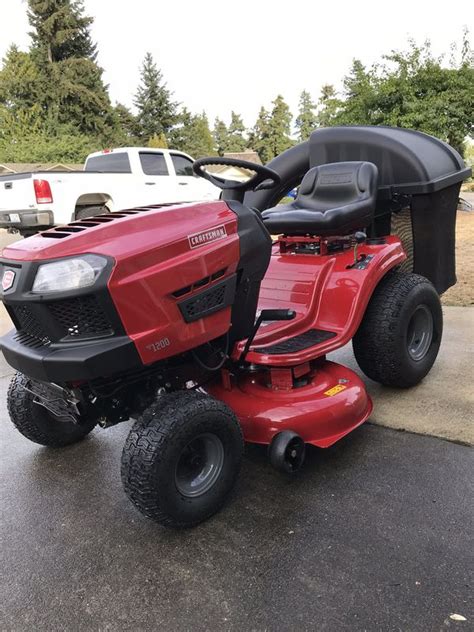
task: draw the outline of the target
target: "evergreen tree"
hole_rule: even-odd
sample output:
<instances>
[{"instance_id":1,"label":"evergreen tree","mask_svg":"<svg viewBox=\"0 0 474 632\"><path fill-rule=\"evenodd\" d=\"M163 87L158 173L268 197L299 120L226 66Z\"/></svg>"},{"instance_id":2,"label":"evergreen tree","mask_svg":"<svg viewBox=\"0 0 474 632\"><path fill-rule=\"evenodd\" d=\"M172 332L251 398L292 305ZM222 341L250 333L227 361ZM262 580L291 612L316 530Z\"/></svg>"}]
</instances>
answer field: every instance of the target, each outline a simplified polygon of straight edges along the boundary
<instances>
[{"instance_id":1,"label":"evergreen tree","mask_svg":"<svg viewBox=\"0 0 474 632\"><path fill-rule=\"evenodd\" d=\"M51 63L73 58L85 58L95 61L96 57L96 47L91 38L89 29L94 19L84 15L83 0L28 0L28 18L33 30L30 34L32 41L32 53L40 59Z\"/></svg>"},{"instance_id":2,"label":"evergreen tree","mask_svg":"<svg viewBox=\"0 0 474 632\"><path fill-rule=\"evenodd\" d=\"M243 152L247 147L247 141L245 137L245 126L241 116L233 111L231 113L231 121L228 130L228 142L226 151L231 152Z\"/></svg>"},{"instance_id":3,"label":"evergreen tree","mask_svg":"<svg viewBox=\"0 0 474 632\"><path fill-rule=\"evenodd\" d=\"M304 90L303 90L300 96L298 115L295 122L295 125L298 131L298 140L301 142L306 141L317 126L317 118L315 112L316 105L312 100L310 93Z\"/></svg>"},{"instance_id":4,"label":"evergreen tree","mask_svg":"<svg viewBox=\"0 0 474 632\"><path fill-rule=\"evenodd\" d=\"M214 144L217 151L218 155L222 156L228 150L229 144L229 132L224 122L220 119L216 117L214 125L213 134Z\"/></svg>"},{"instance_id":5,"label":"evergreen tree","mask_svg":"<svg viewBox=\"0 0 474 632\"><path fill-rule=\"evenodd\" d=\"M140 138L146 141L151 138L163 134L167 135L170 131L176 121L176 110L177 104L172 101L171 94L167 88L161 72L154 61L151 53L147 53L142 66L141 75L141 82L137 90L134 103L138 111L137 119L139 124L139 130Z\"/></svg>"},{"instance_id":6,"label":"evergreen tree","mask_svg":"<svg viewBox=\"0 0 474 632\"><path fill-rule=\"evenodd\" d=\"M123 145L134 145L138 144L138 123L136 118L128 108L122 104L117 103L114 112L118 130L117 135L117 143Z\"/></svg>"},{"instance_id":7,"label":"evergreen tree","mask_svg":"<svg viewBox=\"0 0 474 632\"><path fill-rule=\"evenodd\" d=\"M170 139L170 145L173 149L177 149L188 153L195 158L203 157L216 154L214 147L214 140L210 130L208 120L205 112L194 116L187 108L183 108L179 115L178 124L171 130Z\"/></svg>"},{"instance_id":8,"label":"evergreen tree","mask_svg":"<svg viewBox=\"0 0 474 632\"><path fill-rule=\"evenodd\" d=\"M273 106L268 123L268 153L271 159L280 154L284 151L292 146L293 142L290 137L292 117L289 106L286 103L281 95L278 95L274 101L272 102Z\"/></svg>"},{"instance_id":9,"label":"evergreen tree","mask_svg":"<svg viewBox=\"0 0 474 632\"><path fill-rule=\"evenodd\" d=\"M269 124L270 116L268 111L262 106L259 112L257 120L249 136L249 146L258 153L261 160L264 164L270 160L273 156L271 154L271 150L269 146Z\"/></svg>"},{"instance_id":10,"label":"evergreen tree","mask_svg":"<svg viewBox=\"0 0 474 632\"><path fill-rule=\"evenodd\" d=\"M8 50L3 61L3 66L0 72L0 102L6 106L12 111L19 112L37 105L39 101L44 88L38 68L29 54L21 51L13 44Z\"/></svg>"},{"instance_id":11,"label":"evergreen tree","mask_svg":"<svg viewBox=\"0 0 474 632\"><path fill-rule=\"evenodd\" d=\"M342 104L340 100L337 97L334 86L329 84L322 85L321 94L317 106L318 110L316 115L317 121L317 125L321 127L327 127L335 124L335 120L338 112Z\"/></svg>"},{"instance_id":12,"label":"evergreen tree","mask_svg":"<svg viewBox=\"0 0 474 632\"><path fill-rule=\"evenodd\" d=\"M106 141L113 139L116 130L114 126L115 121L107 89L102 80L102 70L95 61L96 48L91 39L89 29L93 19L83 15L83 4L81 0L28 0L28 18L33 29L31 33L32 41L31 55L41 75L44 88L39 101L43 110L49 133L58 134L62 125L71 133L75 133L99 136Z\"/></svg>"}]
</instances>

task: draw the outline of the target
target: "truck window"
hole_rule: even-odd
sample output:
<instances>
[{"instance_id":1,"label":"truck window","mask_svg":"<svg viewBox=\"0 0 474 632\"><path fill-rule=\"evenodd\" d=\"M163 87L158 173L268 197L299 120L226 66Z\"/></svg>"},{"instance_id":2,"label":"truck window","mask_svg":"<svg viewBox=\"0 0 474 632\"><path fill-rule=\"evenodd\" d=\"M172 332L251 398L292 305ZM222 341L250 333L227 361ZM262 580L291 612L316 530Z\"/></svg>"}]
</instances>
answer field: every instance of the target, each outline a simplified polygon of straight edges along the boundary
<instances>
[{"instance_id":1,"label":"truck window","mask_svg":"<svg viewBox=\"0 0 474 632\"><path fill-rule=\"evenodd\" d=\"M171 157L175 170L177 176L194 176L193 167L193 161L188 158L184 156L175 154L171 154Z\"/></svg>"},{"instance_id":2,"label":"truck window","mask_svg":"<svg viewBox=\"0 0 474 632\"><path fill-rule=\"evenodd\" d=\"M122 152L116 153L113 152L105 154L92 157L87 160L84 171L108 173L131 173L131 168L129 158L127 152Z\"/></svg>"},{"instance_id":3,"label":"truck window","mask_svg":"<svg viewBox=\"0 0 474 632\"><path fill-rule=\"evenodd\" d=\"M169 175L169 174L165 159L163 154L157 153L139 152L140 160L143 171L145 175L165 176Z\"/></svg>"}]
</instances>

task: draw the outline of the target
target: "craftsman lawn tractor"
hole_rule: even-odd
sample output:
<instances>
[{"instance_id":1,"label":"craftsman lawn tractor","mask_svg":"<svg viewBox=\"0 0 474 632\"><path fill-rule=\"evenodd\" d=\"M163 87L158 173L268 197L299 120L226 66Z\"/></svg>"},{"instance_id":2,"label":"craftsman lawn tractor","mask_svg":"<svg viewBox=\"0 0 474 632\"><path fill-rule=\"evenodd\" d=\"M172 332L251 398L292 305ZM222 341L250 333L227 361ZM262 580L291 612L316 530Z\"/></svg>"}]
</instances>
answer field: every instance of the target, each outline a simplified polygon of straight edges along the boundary
<instances>
[{"instance_id":1,"label":"craftsman lawn tractor","mask_svg":"<svg viewBox=\"0 0 474 632\"><path fill-rule=\"evenodd\" d=\"M418 384L429 372L437 356L442 336L442 314L439 295L454 283L454 226L460 184L470 174L458 154L444 143L421 133L391 128L349 127L316 130L308 141L284 153L266 166L222 158L201 159L195 165L195 171L224 189L220 201L133 209L83 219L49 230L5 248L0 264L2 298L16 328L0 341L7 362L17 370L8 393L8 410L13 423L24 436L41 445L57 447L80 441L97 425L104 427L135 418L123 451L122 480L129 499L146 515L169 527L190 527L208 518L222 507L235 482L241 463L244 441L268 446L270 463L284 472L295 472L303 465L306 444L327 448L363 423L373 408L362 380L351 370L325 358L352 339L355 356L365 375L385 385L404 388ZM245 182L224 180L216 164L243 168L255 174ZM295 186L298 196L288 203L277 204Z\"/></svg>"}]
</instances>

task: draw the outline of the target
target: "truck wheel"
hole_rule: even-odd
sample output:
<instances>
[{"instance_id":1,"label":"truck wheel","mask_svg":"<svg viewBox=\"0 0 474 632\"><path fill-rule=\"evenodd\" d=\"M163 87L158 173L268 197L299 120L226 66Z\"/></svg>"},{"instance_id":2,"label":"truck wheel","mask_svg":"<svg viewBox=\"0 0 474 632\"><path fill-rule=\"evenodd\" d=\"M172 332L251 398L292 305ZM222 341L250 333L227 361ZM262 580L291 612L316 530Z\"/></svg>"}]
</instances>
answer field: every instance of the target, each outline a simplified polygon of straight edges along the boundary
<instances>
[{"instance_id":1,"label":"truck wheel","mask_svg":"<svg viewBox=\"0 0 474 632\"><path fill-rule=\"evenodd\" d=\"M427 375L435 361L441 343L443 322L440 299L433 285L425 278L419 275L396 272L389 274L380 282L371 299L361 324L353 340L353 348L356 359L363 372L370 378L385 385L406 388L416 385Z\"/></svg>"},{"instance_id":2,"label":"truck wheel","mask_svg":"<svg viewBox=\"0 0 474 632\"><path fill-rule=\"evenodd\" d=\"M243 438L239 423L231 410L223 403L201 393L186 391L161 396L141 416L130 431L123 450L121 473L125 491L132 502L142 513L167 527L180 528L192 527L212 516L222 507L235 484L240 468L243 450Z\"/></svg>"},{"instance_id":3,"label":"truck wheel","mask_svg":"<svg viewBox=\"0 0 474 632\"><path fill-rule=\"evenodd\" d=\"M83 439L93 429L96 424L95 420L85 420L79 424L68 421L63 421L56 417L42 406L34 402L34 395L25 388L31 380L21 373L16 373L10 384L7 396L7 406L10 418L21 434L31 441L47 447L60 447L75 443Z\"/></svg>"},{"instance_id":4,"label":"truck wheel","mask_svg":"<svg viewBox=\"0 0 474 632\"><path fill-rule=\"evenodd\" d=\"M75 214L76 220L84 219L104 214L109 213L108 207L104 206L90 206L86 207L83 207L77 210Z\"/></svg>"}]
</instances>

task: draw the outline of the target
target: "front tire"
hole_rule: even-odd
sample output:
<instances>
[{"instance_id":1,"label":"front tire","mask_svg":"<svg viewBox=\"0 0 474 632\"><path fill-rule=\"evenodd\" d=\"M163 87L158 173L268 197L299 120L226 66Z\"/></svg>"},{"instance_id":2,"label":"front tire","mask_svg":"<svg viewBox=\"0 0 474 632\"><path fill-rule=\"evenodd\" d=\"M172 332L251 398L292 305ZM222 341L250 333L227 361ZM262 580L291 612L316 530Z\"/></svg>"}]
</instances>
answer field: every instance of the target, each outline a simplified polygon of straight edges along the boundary
<instances>
[{"instance_id":1,"label":"front tire","mask_svg":"<svg viewBox=\"0 0 474 632\"><path fill-rule=\"evenodd\" d=\"M192 527L209 518L222 507L235 484L240 468L243 450L243 439L240 426L234 414L225 404L206 395L191 391L163 395L147 409L134 425L124 446L122 458L122 480L126 494L135 506L145 515L167 527L180 528Z\"/></svg>"},{"instance_id":2,"label":"front tire","mask_svg":"<svg viewBox=\"0 0 474 632\"><path fill-rule=\"evenodd\" d=\"M32 442L49 447L61 447L75 443L83 439L96 426L96 421L86 419L77 424L70 421L62 421L40 405L34 402L34 395L25 388L31 380L23 374L16 373L10 384L7 396L7 406L10 418L19 432Z\"/></svg>"},{"instance_id":3,"label":"front tire","mask_svg":"<svg viewBox=\"0 0 474 632\"><path fill-rule=\"evenodd\" d=\"M427 375L436 360L442 337L443 320L440 300L435 288L427 279L419 275L400 272L392 272L382 279L373 294L361 324L353 340L353 348L356 359L363 372L371 379L385 385L406 388L416 385Z\"/></svg>"}]
</instances>

